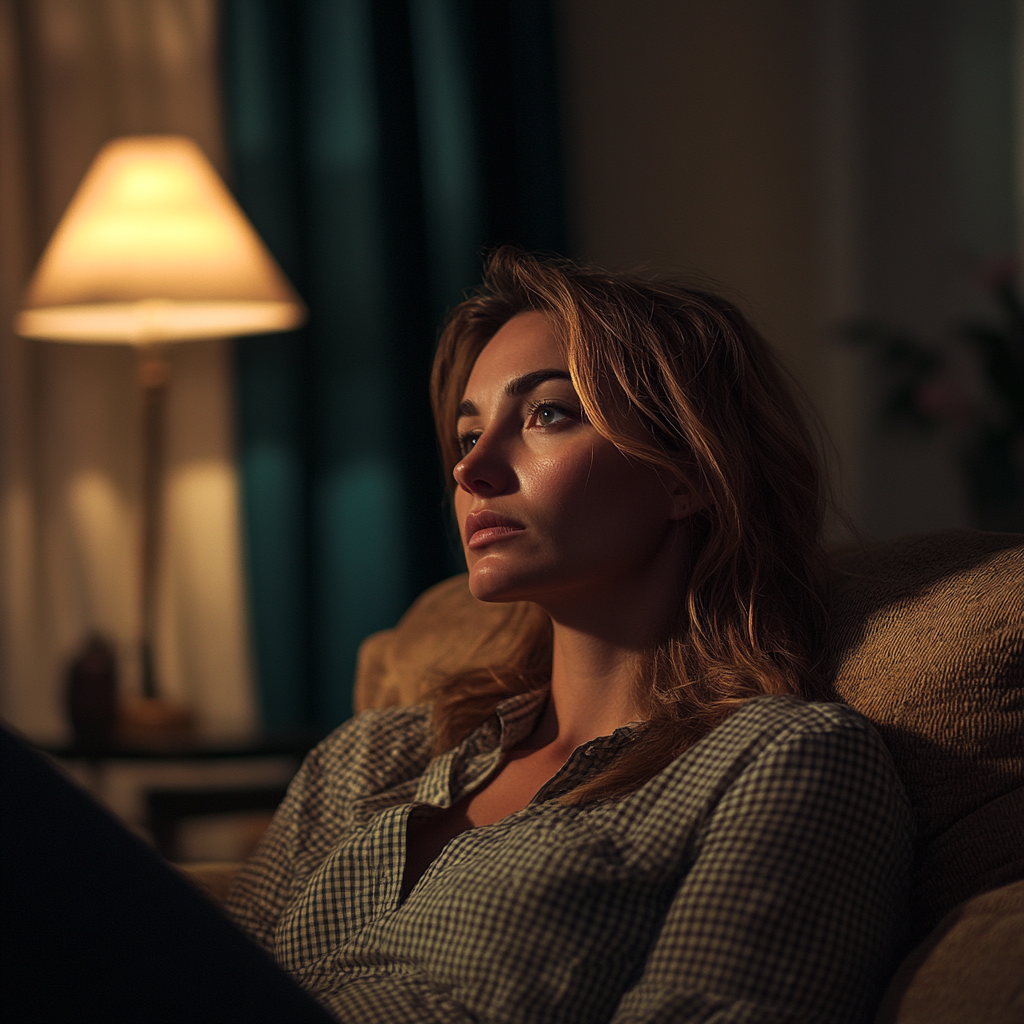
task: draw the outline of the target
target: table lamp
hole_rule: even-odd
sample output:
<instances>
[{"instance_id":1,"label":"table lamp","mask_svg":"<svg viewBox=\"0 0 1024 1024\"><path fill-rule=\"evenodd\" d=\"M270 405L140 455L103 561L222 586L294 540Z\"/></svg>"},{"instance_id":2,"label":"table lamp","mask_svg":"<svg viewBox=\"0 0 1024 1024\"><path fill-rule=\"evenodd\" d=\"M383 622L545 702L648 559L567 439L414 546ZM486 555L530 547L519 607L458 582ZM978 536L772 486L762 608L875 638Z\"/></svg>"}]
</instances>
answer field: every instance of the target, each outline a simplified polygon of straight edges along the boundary
<instances>
[{"instance_id":1,"label":"table lamp","mask_svg":"<svg viewBox=\"0 0 1024 1024\"><path fill-rule=\"evenodd\" d=\"M139 381L143 390L142 671L144 697L152 699L160 695L153 662L156 560L158 551L163 409L170 368L161 351L168 343L290 330L301 326L307 313L303 304L200 148L187 137L153 135L126 137L108 142L96 156L49 242L29 284L14 326L19 335L49 341L134 345L140 352Z\"/></svg>"}]
</instances>

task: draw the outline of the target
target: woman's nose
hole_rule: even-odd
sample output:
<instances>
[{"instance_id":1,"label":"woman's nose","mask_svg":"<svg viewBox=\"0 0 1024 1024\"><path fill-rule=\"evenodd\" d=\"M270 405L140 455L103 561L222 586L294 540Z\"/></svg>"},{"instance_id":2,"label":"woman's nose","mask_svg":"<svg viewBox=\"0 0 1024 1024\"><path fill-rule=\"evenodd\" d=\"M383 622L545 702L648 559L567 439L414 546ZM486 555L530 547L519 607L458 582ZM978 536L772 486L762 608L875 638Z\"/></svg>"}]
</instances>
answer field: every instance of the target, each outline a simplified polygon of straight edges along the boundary
<instances>
[{"instance_id":1,"label":"woman's nose","mask_svg":"<svg viewBox=\"0 0 1024 1024\"><path fill-rule=\"evenodd\" d=\"M510 465L487 439L480 438L453 469L453 476L458 486L468 493L486 496L491 496L505 492L509 487L513 476Z\"/></svg>"}]
</instances>

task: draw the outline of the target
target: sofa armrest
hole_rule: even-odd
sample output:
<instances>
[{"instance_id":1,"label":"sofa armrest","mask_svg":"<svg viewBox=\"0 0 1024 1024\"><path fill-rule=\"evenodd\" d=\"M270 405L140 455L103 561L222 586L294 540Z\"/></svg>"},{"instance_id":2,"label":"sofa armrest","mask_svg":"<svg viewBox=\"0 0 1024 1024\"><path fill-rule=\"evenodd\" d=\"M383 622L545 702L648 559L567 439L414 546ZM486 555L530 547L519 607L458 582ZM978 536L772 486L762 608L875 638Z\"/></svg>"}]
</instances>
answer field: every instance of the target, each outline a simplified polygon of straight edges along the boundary
<instances>
[{"instance_id":1,"label":"sofa armrest","mask_svg":"<svg viewBox=\"0 0 1024 1024\"><path fill-rule=\"evenodd\" d=\"M172 865L196 886L208 898L220 907L224 904L232 881L243 864L240 862L203 862L199 863L181 863Z\"/></svg>"}]
</instances>

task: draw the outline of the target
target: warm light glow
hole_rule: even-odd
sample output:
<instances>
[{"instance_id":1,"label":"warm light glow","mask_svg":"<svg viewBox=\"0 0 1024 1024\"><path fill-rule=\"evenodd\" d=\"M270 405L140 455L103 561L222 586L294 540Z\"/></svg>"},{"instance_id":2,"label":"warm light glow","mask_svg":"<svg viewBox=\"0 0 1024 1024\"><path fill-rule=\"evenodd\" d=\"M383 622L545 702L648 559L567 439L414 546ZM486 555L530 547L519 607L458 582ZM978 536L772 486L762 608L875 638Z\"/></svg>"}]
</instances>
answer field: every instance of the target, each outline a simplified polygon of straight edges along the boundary
<instances>
[{"instance_id":1,"label":"warm light glow","mask_svg":"<svg viewBox=\"0 0 1024 1024\"><path fill-rule=\"evenodd\" d=\"M143 343L218 337L286 330L299 326L305 318L304 306L204 155L192 140L173 136L138 136L111 141L97 155L44 252L26 294L23 310L15 320L15 330L24 336L65 341Z\"/></svg>"},{"instance_id":2,"label":"warm light glow","mask_svg":"<svg viewBox=\"0 0 1024 1024\"><path fill-rule=\"evenodd\" d=\"M134 303L102 303L43 308L23 311L16 319L16 329L21 336L76 342L114 341L141 344L174 340L204 339L290 330L300 325L303 319L302 309L293 302L176 301L147 299Z\"/></svg>"}]
</instances>

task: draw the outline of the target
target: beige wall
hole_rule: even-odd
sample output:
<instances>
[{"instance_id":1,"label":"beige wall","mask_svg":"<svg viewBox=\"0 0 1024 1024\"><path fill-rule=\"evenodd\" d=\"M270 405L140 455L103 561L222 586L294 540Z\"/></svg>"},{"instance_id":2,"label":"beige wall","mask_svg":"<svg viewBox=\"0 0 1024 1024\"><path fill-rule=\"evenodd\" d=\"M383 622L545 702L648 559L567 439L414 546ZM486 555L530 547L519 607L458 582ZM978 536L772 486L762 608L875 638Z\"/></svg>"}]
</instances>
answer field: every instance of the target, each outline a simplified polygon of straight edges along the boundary
<instances>
[{"instance_id":1,"label":"beige wall","mask_svg":"<svg viewBox=\"0 0 1024 1024\"><path fill-rule=\"evenodd\" d=\"M841 326L864 316L955 353L959 325L969 321L997 322L999 312L985 286L986 269L1015 251L1011 224L1022 201L1013 191L1008 140L1012 131L1010 69L1014 21L1024 23L1020 0L558 0L570 229L576 255L613 269L647 266L702 272L748 313L799 379L825 422L834 445L833 474L841 502L862 532L877 537L972 524L991 529L1020 528L1020 515L999 519L972 510L956 427L930 431L887 427L879 416L888 384L868 353L840 342Z\"/></svg>"},{"instance_id":2,"label":"beige wall","mask_svg":"<svg viewBox=\"0 0 1024 1024\"><path fill-rule=\"evenodd\" d=\"M818 390L821 324L815 158L814 25L812 3L752 0L560 0L570 225L578 255L614 270L640 265L700 272L713 278L725 294L739 301L815 398Z\"/></svg>"}]
</instances>

